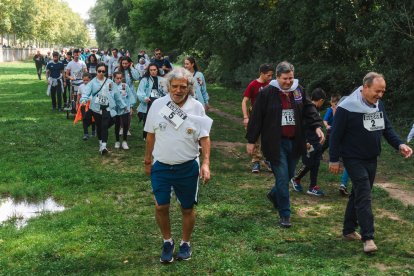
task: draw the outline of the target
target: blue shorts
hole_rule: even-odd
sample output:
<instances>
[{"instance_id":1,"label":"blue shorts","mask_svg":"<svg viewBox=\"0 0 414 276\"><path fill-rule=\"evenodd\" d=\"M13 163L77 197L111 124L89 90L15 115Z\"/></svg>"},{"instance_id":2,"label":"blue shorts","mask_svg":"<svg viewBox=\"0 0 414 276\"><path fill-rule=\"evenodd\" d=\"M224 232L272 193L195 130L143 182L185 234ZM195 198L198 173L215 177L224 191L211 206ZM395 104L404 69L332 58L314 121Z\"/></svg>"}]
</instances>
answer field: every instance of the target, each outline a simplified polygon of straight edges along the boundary
<instances>
[{"instance_id":1,"label":"blue shorts","mask_svg":"<svg viewBox=\"0 0 414 276\"><path fill-rule=\"evenodd\" d=\"M165 164L157 161L152 165L151 172L151 180L153 192L158 205L165 205L170 203L171 193L173 189L183 209L191 209L195 203L197 205L199 176L199 165L196 159L181 164L173 165Z\"/></svg>"}]
</instances>

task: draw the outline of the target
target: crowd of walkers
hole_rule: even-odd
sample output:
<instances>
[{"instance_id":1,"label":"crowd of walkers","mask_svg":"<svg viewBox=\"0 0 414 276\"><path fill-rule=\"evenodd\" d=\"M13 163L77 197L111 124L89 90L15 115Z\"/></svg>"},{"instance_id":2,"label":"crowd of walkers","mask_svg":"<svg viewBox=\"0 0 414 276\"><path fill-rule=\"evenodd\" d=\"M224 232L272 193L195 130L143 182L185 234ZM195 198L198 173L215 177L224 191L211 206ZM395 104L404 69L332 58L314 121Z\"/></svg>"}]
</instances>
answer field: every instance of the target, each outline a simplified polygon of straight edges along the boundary
<instances>
[{"instance_id":1,"label":"crowd of walkers","mask_svg":"<svg viewBox=\"0 0 414 276\"><path fill-rule=\"evenodd\" d=\"M175 245L172 236L169 215L170 197L173 189L181 206L183 225L182 238L176 258L180 260L189 260L191 256L190 240L195 222L194 206L198 200L198 184L200 177L206 182L210 179L210 140L208 136L213 122L206 114L209 109L209 98L205 79L193 57L186 57L182 66L174 68L158 47L151 59L144 51L140 52L135 65L128 51L114 49L110 51L78 50L56 52L43 57L39 52L34 58L39 79L44 67L46 71L47 81L53 110L76 110L75 121L83 120L83 140L89 140L89 127L92 135L98 137L100 155L108 154L109 129L114 124L115 136L114 148L128 150L127 144L132 116L135 108L138 123L143 122L144 127L142 137L146 141L145 170L151 179L156 209L156 219L163 238L163 248L160 260L163 264L173 262ZM244 91L242 103L243 123L246 130L247 152L252 155L252 173L259 173L262 165L274 175L275 183L266 196L280 215L279 226L287 228L292 227L289 185L296 192L304 192L301 181L309 172L310 180L306 193L311 196L324 196L324 192L318 184L318 173L323 153L329 148L329 170L336 174L343 170L339 191L343 195L349 197L343 225L343 239L350 241L363 241L363 252L370 253L377 250L374 240L374 223L371 205L371 191L375 177L378 157L381 151L381 136L385 137L388 143L408 159L412 154L412 149L401 140L392 128L381 99L385 93L386 83L383 75L371 71L362 79L362 85L345 98L331 92L330 106L322 119L319 111L328 95L321 87L310 91L309 95L294 77L295 69L291 63L284 61L274 67L266 63L260 66L258 78L253 80ZM414 135L414 126L407 139L408 143ZM348 193L348 177L352 183L352 189ZM303 161L301 167L295 170L299 159ZM359 225L360 233L356 232Z\"/></svg>"},{"instance_id":2,"label":"crowd of walkers","mask_svg":"<svg viewBox=\"0 0 414 276\"><path fill-rule=\"evenodd\" d=\"M131 133L130 128L131 120L135 108L137 116L138 123L142 122L145 126L148 111L155 100L168 94L164 78L173 68L167 56L163 56L160 49L156 48L151 59L144 50L140 51L135 66L128 50L114 48L107 51L73 49L50 53L42 55L39 50L33 58L35 62L39 81L42 77L42 71L46 70L46 81L48 85L47 94L51 97L52 111L65 111L75 114L75 122L82 120L84 133L83 140L88 140L90 136L98 135L99 145L99 152L103 155L107 153L108 131L111 126L115 124L115 149L129 149L127 142L128 137ZM200 102L207 111L208 109L208 95L204 75L199 71L196 61L193 57L187 57L182 65L192 73L195 84L194 98ZM142 138L146 139L147 132L143 131ZM92 127L92 132L87 131Z\"/></svg>"}]
</instances>

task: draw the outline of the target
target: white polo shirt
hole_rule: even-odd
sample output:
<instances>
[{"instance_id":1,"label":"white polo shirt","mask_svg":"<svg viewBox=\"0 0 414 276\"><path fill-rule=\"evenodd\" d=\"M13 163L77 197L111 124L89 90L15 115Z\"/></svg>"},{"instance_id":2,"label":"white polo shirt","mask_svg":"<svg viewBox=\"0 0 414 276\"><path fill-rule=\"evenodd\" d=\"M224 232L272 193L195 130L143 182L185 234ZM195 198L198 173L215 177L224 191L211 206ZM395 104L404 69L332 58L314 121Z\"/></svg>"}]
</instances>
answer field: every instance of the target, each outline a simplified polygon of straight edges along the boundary
<instances>
[{"instance_id":1,"label":"white polo shirt","mask_svg":"<svg viewBox=\"0 0 414 276\"><path fill-rule=\"evenodd\" d=\"M172 165L179 164L195 159L199 156L199 139L209 136L210 129L213 121L205 114L204 106L190 95L187 100L180 109L186 113L187 117L177 129L159 112L172 100L169 94L154 101L147 116L144 131L151 133L155 133L155 143L153 153L154 160L157 160L163 163Z\"/></svg>"}]
</instances>

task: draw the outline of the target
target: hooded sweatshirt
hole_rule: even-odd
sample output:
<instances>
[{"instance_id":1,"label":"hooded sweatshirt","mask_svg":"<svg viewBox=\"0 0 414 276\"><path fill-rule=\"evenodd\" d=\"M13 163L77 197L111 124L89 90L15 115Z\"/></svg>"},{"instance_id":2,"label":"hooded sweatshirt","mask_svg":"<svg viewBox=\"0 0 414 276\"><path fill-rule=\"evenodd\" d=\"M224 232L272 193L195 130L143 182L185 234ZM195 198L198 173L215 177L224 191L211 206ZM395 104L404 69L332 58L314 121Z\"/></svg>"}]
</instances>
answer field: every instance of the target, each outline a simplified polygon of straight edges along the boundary
<instances>
[{"instance_id":1,"label":"hooded sweatshirt","mask_svg":"<svg viewBox=\"0 0 414 276\"><path fill-rule=\"evenodd\" d=\"M384 136L389 144L396 149L403 143L393 129L385 111L383 103L379 100L373 105L368 104L364 99L362 95L362 86L355 90L352 94L339 104L334 117L332 129L330 137L330 162L338 162L340 156L344 158L351 159L371 160L376 158L380 155L381 149L381 137Z\"/></svg>"}]
</instances>

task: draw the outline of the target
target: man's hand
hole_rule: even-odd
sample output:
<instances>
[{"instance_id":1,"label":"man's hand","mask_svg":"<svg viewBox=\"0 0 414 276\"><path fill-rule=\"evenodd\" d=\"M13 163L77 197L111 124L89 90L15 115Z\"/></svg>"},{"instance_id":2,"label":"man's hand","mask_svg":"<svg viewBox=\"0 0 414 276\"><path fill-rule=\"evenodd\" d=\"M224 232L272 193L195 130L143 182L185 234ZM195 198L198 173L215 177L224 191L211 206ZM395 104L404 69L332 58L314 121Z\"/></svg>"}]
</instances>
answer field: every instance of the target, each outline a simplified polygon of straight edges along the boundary
<instances>
[{"instance_id":1,"label":"man's hand","mask_svg":"<svg viewBox=\"0 0 414 276\"><path fill-rule=\"evenodd\" d=\"M252 155L255 147L255 144L250 144L249 142L246 146L247 153L250 155Z\"/></svg>"},{"instance_id":2,"label":"man's hand","mask_svg":"<svg viewBox=\"0 0 414 276\"><path fill-rule=\"evenodd\" d=\"M202 164L200 171L200 176L202 179L204 184L207 184L209 182L210 178L210 169L208 164Z\"/></svg>"},{"instance_id":3,"label":"man's hand","mask_svg":"<svg viewBox=\"0 0 414 276\"><path fill-rule=\"evenodd\" d=\"M147 176L150 176L151 174L152 161L150 160L144 160L145 168L145 172Z\"/></svg>"},{"instance_id":4,"label":"man's hand","mask_svg":"<svg viewBox=\"0 0 414 276\"><path fill-rule=\"evenodd\" d=\"M413 151L410 147L405 144L401 144L399 147L399 150L402 155L406 158L408 158L412 155Z\"/></svg>"},{"instance_id":5,"label":"man's hand","mask_svg":"<svg viewBox=\"0 0 414 276\"><path fill-rule=\"evenodd\" d=\"M249 122L249 118L248 117L244 117L243 122L244 128L247 129L248 123Z\"/></svg>"},{"instance_id":6,"label":"man's hand","mask_svg":"<svg viewBox=\"0 0 414 276\"><path fill-rule=\"evenodd\" d=\"M317 127L315 131L317 135L320 139L320 144L324 144L325 140L325 136L321 128Z\"/></svg>"},{"instance_id":7,"label":"man's hand","mask_svg":"<svg viewBox=\"0 0 414 276\"><path fill-rule=\"evenodd\" d=\"M341 170L340 162L329 162L329 171L334 174L338 174Z\"/></svg>"}]
</instances>

